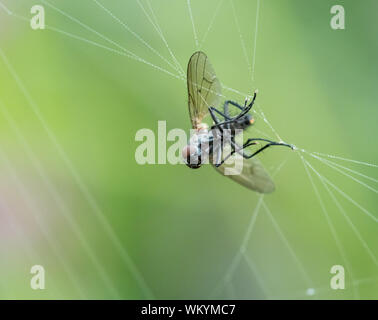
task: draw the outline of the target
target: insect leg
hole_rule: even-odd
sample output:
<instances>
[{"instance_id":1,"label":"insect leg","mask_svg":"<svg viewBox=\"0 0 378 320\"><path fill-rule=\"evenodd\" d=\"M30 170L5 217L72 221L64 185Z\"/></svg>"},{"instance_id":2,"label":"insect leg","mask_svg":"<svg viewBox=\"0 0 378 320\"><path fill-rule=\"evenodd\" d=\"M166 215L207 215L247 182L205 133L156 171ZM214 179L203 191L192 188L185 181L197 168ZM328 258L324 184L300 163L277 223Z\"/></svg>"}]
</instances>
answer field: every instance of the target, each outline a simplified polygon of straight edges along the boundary
<instances>
[{"instance_id":1,"label":"insect leg","mask_svg":"<svg viewBox=\"0 0 378 320\"><path fill-rule=\"evenodd\" d=\"M209 107L209 112L215 124L211 128L211 130L215 128L216 128L221 131L223 131L221 125L225 125L226 124L231 123L235 120L231 119L230 119L224 114L220 111L213 107ZM221 122L220 123L214 112L216 112L221 115L226 119L228 120Z\"/></svg>"},{"instance_id":2,"label":"insect leg","mask_svg":"<svg viewBox=\"0 0 378 320\"><path fill-rule=\"evenodd\" d=\"M272 142L273 143L269 143L264 146L256 151L251 155L249 155L245 158L249 159L252 158L264 150L271 146L287 146L292 147L290 146L285 144ZM250 145L245 146L247 147Z\"/></svg>"},{"instance_id":3,"label":"insect leg","mask_svg":"<svg viewBox=\"0 0 378 320\"><path fill-rule=\"evenodd\" d=\"M245 148L244 144L243 146L239 146L239 145L232 141L231 140L231 144L233 148L230 154L229 154L225 157L224 158L221 162L216 164L215 166L218 167L222 165L225 161L235 153L237 152L238 153L244 158L248 159L249 157L249 156L245 154L243 150ZM252 142L247 146L250 146L256 144L256 142Z\"/></svg>"},{"instance_id":4,"label":"insect leg","mask_svg":"<svg viewBox=\"0 0 378 320\"><path fill-rule=\"evenodd\" d=\"M209 112L211 108L212 111L214 111L223 117L224 119L229 120L230 118L228 116L217 109L213 107L209 107Z\"/></svg>"},{"instance_id":5,"label":"insect leg","mask_svg":"<svg viewBox=\"0 0 378 320\"><path fill-rule=\"evenodd\" d=\"M220 127L220 123L214 112L215 111L219 113L219 112L216 108L210 107L208 109L211 116L215 125L214 124L211 128L212 131L215 127L216 128L220 131L222 132L222 128Z\"/></svg>"},{"instance_id":6,"label":"insect leg","mask_svg":"<svg viewBox=\"0 0 378 320\"><path fill-rule=\"evenodd\" d=\"M229 119L231 120L227 120L223 122L218 122L219 127L221 125L225 125L231 123L232 123L236 120L233 119ZM213 125L212 129L214 127Z\"/></svg>"},{"instance_id":7,"label":"insect leg","mask_svg":"<svg viewBox=\"0 0 378 320\"><path fill-rule=\"evenodd\" d=\"M251 110L253 106L257 95L257 90L256 92L255 90L254 95L251 102L247 107L243 108L242 112L236 117L239 118L243 116Z\"/></svg>"},{"instance_id":8,"label":"insect leg","mask_svg":"<svg viewBox=\"0 0 378 320\"><path fill-rule=\"evenodd\" d=\"M245 146L251 142L254 141L264 141L270 143L279 143L277 142L262 138L250 138L244 143L244 147ZM292 146L288 145L287 146L291 147ZM285 145L287 144L283 144Z\"/></svg>"},{"instance_id":9,"label":"insect leg","mask_svg":"<svg viewBox=\"0 0 378 320\"><path fill-rule=\"evenodd\" d=\"M220 125L224 125L230 123L248 113L253 106L255 100L257 95L257 91L255 91L253 98L251 102L248 106L246 106L247 100L246 100L244 108L237 103L233 101L229 100L225 101L224 106L224 113L222 113L218 110L216 108L210 107L209 110L211 114L212 114L210 110L211 109L221 115L225 118L225 122L218 123L218 129ZM228 106L231 105L237 108L242 111L234 118L230 117L229 113L229 109Z\"/></svg>"},{"instance_id":10,"label":"insect leg","mask_svg":"<svg viewBox=\"0 0 378 320\"><path fill-rule=\"evenodd\" d=\"M228 105L230 104L240 109L241 110L245 109L236 103L230 100L227 100L224 104L224 113L221 112L217 109L213 107L209 107L209 111L212 116L212 117L214 121L213 112L211 111L214 111L221 115L223 118L224 116L225 121L221 122L216 122L216 125L212 127L212 130L215 126L216 127L220 129L219 126L228 124L233 122L234 120L229 114Z\"/></svg>"},{"instance_id":11,"label":"insect leg","mask_svg":"<svg viewBox=\"0 0 378 320\"><path fill-rule=\"evenodd\" d=\"M231 105L243 111L246 108L239 105L239 104L233 101L229 100L228 100L226 101L225 101L224 105L223 109L224 107L224 113L228 116L229 120L231 118L229 114L229 105Z\"/></svg>"},{"instance_id":12,"label":"insect leg","mask_svg":"<svg viewBox=\"0 0 378 320\"><path fill-rule=\"evenodd\" d=\"M254 141L264 141L269 143L267 144L258 150L253 153L252 155L249 155L245 158L249 159L253 157L267 148L271 146L285 146L290 148L293 149L293 146L285 143L279 142L275 142L267 139L259 138L253 138L249 139L244 143L243 148L247 148L249 146L254 145L257 143Z\"/></svg>"},{"instance_id":13,"label":"insect leg","mask_svg":"<svg viewBox=\"0 0 378 320\"><path fill-rule=\"evenodd\" d=\"M256 144L257 143L252 143L250 142L257 141L264 141L270 143L268 144L276 145L280 145L288 147L292 149L293 149L293 147L292 145L281 142L275 142L267 139L259 138L250 138L243 144L244 148L248 147L248 146Z\"/></svg>"},{"instance_id":14,"label":"insect leg","mask_svg":"<svg viewBox=\"0 0 378 320\"><path fill-rule=\"evenodd\" d=\"M288 147L293 148L291 145L283 143L278 142L274 142L266 139L255 138L253 139L248 139L246 143L240 148L238 150L234 150L227 156L223 159L221 163L215 166L218 167L223 164L226 160L236 152L240 153L239 151L244 149L250 146L258 144L254 141L265 141L270 142L261 148L256 151L251 155L246 155L243 151L242 155L245 159L249 159L255 156L264 150L271 146L284 146Z\"/></svg>"},{"instance_id":15,"label":"insect leg","mask_svg":"<svg viewBox=\"0 0 378 320\"><path fill-rule=\"evenodd\" d=\"M231 139L231 144L233 148L233 153L237 152L238 153L245 158L249 158L248 157L247 153L246 155L243 149L247 148L243 145L244 146L241 146L235 142L234 138L232 141ZM251 144L247 146L253 145L258 143L250 143Z\"/></svg>"}]
</instances>

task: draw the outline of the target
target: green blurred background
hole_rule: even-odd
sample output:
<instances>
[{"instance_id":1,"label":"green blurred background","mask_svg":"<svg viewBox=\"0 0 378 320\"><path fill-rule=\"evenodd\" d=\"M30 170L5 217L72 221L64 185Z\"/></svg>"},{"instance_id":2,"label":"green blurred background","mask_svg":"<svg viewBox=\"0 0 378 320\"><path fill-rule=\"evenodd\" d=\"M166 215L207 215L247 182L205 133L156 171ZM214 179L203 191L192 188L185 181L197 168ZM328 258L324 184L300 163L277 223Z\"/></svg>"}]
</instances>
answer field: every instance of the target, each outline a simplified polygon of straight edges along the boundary
<instances>
[{"instance_id":1,"label":"green blurred background","mask_svg":"<svg viewBox=\"0 0 378 320\"><path fill-rule=\"evenodd\" d=\"M178 73L138 39L135 33L172 64L168 49L136 1L99 0L123 25L92 0L1 1L0 10L0 175L0 297L4 299L81 299L207 298L272 299L314 298L325 299L378 298L378 275L377 268L378 240L376 220L332 189L348 220L343 215L316 175L312 175L337 238L337 242L297 152L279 148L265 152L260 158L270 172L285 163L275 178L276 192L264 197L264 205L255 211L260 196L221 176L208 166L194 171L183 165L138 165L135 160L135 133L143 127L157 132L157 120L166 120L168 130L174 128L190 129L185 81L119 53L125 48L137 56L172 73ZM274 128L284 140L304 149L375 163L377 159L378 44L377 0L345 1L261 0L260 5L255 57L254 52L257 0L234 0L236 22L230 0L191 0L191 6L195 30L202 50L206 52L222 82L244 94L259 88L258 105ZM190 55L197 50L187 0L140 1L154 23L158 23L169 47L185 70ZM351 175L369 185L370 189L330 168L307 154L302 154L312 166L370 213L377 215L376 168L329 159L372 178ZM34 31L30 26L30 7L41 3L45 9L47 29ZM46 290L30 289L30 267L41 264L46 270ZM330 290L332 265L344 265L346 274L346 290ZM346 30L332 30L330 8L336 4L345 5ZM248 133L258 137L263 132L274 138L274 134L262 118L256 118L255 129ZM258 214L243 256L239 252L254 213ZM242 103L245 97L224 89L223 94ZM79 23L86 24L112 41L108 41ZM255 58L254 82L248 65L253 64ZM365 246L356 235L356 229L365 242ZM15 14L8 16L4 6ZM66 16L47 4L62 10Z\"/></svg>"}]
</instances>

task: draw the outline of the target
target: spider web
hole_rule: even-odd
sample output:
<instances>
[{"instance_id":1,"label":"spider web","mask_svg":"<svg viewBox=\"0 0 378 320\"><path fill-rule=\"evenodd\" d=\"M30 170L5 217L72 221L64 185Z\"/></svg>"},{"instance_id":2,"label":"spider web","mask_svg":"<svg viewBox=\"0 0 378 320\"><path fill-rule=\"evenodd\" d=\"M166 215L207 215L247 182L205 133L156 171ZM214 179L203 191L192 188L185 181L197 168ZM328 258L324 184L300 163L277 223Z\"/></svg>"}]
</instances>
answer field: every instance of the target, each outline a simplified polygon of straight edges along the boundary
<instances>
[{"instance_id":1,"label":"spider web","mask_svg":"<svg viewBox=\"0 0 378 320\"><path fill-rule=\"evenodd\" d=\"M224 268L225 272L213 289L209 290L209 298L237 298L244 297L241 291L239 272L246 268L260 289L263 297L273 299L289 297L294 298L322 298L324 294L332 293L328 283L329 274L323 278L323 282L313 279L313 275L285 231L276 215L276 209L264 195L258 195L254 210L250 212L250 220L240 240L240 245L229 265ZM363 201L332 181L331 173L340 175L356 185L364 191L378 193L376 186L378 180L363 168L377 169L377 164L325 153L311 151L296 145L295 150L296 159L302 164L302 168L298 168L298 173L306 177L308 185L319 208L319 215L322 215L339 254L341 263L345 268L347 275L347 284L353 298L360 298L359 286L369 284L374 285L378 278L376 274L362 278L357 276L355 263L350 263L350 254L338 231L334 216L339 213L348 226L351 233L356 237L372 265L377 268L378 263L372 241L365 240L372 237L361 232L352 219L349 211L354 208L361 214L366 216L366 223L377 223L377 216L364 206ZM125 33L137 40L146 51L153 53L164 66L148 60L84 22L72 12L67 12L51 1L41 0L43 5L68 19L72 23L91 33L93 37L84 37L48 23L46 29L67 37L138 62L182 82L187 81L183 65L169 43L154 8L156 4L147 0L136 0L135 3L166 50L160 50L146 40L119 15L109 9L104 1L98 0L89 1L98 7L104 15L109 17L124 29ZM0 56L14 80L38 119L91 209L94 215L101 223L116 249L138 284L146 298L154 298L153 292L117 236L103 211L54 134L6 53L0 47ZM198 50L204 47L209 37L217 37L215 23L221 10L229 10L231 18L234 22L234 29L240 42L240 48L252 85L257 87L256 66L258 62L258 39L263 6L260 0L255 0L256 12L253 29L243 30L239 18L239 0L217 0L206 28L198 27L194 5L200 0L186 0L185 5L192 32L194 49ZM280 245L286 251L298 273L301 284L297 291L284 289L285 295L269 281L270 275L263 269L264 263L257 261L261 254L254 255L250 249L257 225L261 219L276 235ZM61 212L73 230L77 238L89 256L107 289L115 298L119 298L120 294L70 211L39 160L37 154L28 143L18 125L9 112L9 107L1 102L0 108L4 117L20 141L24 149ZM44 237L47 241L82 298L87 297L80 287L71 266L61 254L47 225L38 214L37 204L33 202L29 192L19 177L12 163L0 148L0 157L13 178L20 193L26 201ZM253 129L267 138L284 141L265 114L265 108L258 103L253 113L266 126ZM0 1L0 9L12 18L29 23L29 18L18 14L4 1ZM231 93L242 99L251 95L222 83L225 98ZM276 178L285 171L287 163L295 160L286 158L278 162L271 174ZM12 218L9 223L10 227L22 234L20 227ZM32 257L36 255L33 248L26 246L25 251ZM1 200L2 207L10 214L11 209ZM248 43L252 43L252 51L248 47ZM96 38L100 39L106 43L99 42Z\"/></svg>"}]
</instances>

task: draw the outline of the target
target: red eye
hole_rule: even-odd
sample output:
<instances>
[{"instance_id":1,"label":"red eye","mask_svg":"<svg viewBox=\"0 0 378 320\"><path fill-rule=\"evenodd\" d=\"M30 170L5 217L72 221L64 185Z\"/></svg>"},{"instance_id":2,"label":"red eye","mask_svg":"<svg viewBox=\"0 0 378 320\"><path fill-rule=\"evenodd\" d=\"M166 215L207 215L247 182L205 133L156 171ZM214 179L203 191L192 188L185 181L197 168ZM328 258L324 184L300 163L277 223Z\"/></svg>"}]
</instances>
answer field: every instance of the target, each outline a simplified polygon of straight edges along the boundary
<instances>
[{"instance_id":1,"label":"red eye","mask_svg":"<svg viewBox=\"0 0 378 320\"><path fill-rule=\"evenodd\" d=\"M196 154L197 150L196 147L190 144L186 145L182 150L182 156L185 160L186 159L191 156Z\"/></svg>"}]
</instances>

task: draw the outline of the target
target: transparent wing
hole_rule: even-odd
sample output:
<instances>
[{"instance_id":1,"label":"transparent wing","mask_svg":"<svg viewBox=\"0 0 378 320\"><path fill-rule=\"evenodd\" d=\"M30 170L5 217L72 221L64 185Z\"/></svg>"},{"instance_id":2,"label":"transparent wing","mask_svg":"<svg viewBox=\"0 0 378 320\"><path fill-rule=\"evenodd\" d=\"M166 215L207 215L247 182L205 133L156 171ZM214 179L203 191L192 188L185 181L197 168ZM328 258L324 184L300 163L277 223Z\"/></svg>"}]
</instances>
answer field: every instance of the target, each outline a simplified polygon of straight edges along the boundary
<instances>
[{"instance_id":1,"label":"transparent wing","mask_svg":"<svg viewBox=\"0 0 378 320\"><path fill-rule=\"evenodd\" d=\"M220 173L228 177L242 185L252 190L256 191L260 193L270 193L275 190L275 186L273 181L262 165L260 161L256 158L246 159L240 156L236 157L229 158L230 163L225 163L218 167L213 167ZM242 169L240 174L236 175L226 175L225 173L227 169L238 167L238 165L242 165ZM222 154L228 154L230 148L227 148ZM235 162L239 161L239 163Z\"/></svg>"},{"instance_id":2,"label":"transparent wing","mask_svg":"<svg viewBox=\"0 0 378 320\"><path fill-rule=\"evenodd\" d=\"M190 59L188 64L187 73L188 102L189 108L189 112L193 128L197 128L204 118L208 113L208 106L217 106L221 95L221 85L209 60L205 53L198 51L193 54Z\"/></svg>"}]
</instances>

